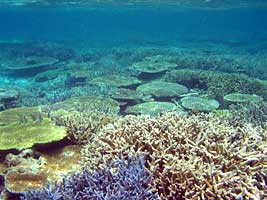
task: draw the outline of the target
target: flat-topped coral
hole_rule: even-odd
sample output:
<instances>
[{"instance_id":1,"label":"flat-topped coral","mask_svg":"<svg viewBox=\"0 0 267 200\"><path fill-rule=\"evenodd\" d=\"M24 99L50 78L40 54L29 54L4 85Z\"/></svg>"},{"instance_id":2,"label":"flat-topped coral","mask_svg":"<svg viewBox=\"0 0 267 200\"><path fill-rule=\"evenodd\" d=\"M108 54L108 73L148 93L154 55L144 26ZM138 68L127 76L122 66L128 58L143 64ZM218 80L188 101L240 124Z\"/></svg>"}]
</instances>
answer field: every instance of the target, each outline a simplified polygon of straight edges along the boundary
<instances>
[{"instance_id":1,"label":"flat-topped coral","mask_svg":"<svg viewBox=\"0 0 267 200\"><path fill-rule=\"evenodd\" d=\"M145 97L144 96L143 93L133 90L124 88L116 88L112 90L109 93L111 97L112 98L118 100L140 100Z\"/></svg>"},{"instance_id":2,"label":"flat-topped coral","mask_svg":"<svg viewBox=\"0 0 267 200\"><path fill-rule=\"evenodd\" d=\"M134 77L118 75L110 75L106 76L103 76L94 78L90 83L100 85L105 85L117 87L125 87L133 85L136 85L141 83L141 81Z\"/></svg>"},{"instance_id":3,"label":"flat-topped coral","mask_svg":"<svg viewBox=\"0 0 267 200\"><path fill-rule=\"evenodd\" d=\"M209 99L200 97L188 96L190 97L185 97L181 99L181 105L186 109L197 111L202 111L206 112L215 110L219 108L220 104L217 100L213 99Z\"/></svg>"},{"instance_id":4,"label":"flat-topped coral","mask_svg":"<svg viewBox=\"0 0 267 200\"><path fill-rule=\"evenodd\" d=\"M146 60L138 62L130 66L130 69L135 70L139 72L146 73L156 73L163 72L176 67L177 65L174 63L170 63L165 61L157 62L149 60Z\"/></svg>"},{"instance_id":5,"label":"flat-topped coral","mask_svg":"<svg viewBox=\"0 0 267 200\"><path fill-rule=\"evenodd\" d=\"M117 121L112 125L107 126L103 128L90 144L85 145L82 151L84 166L100 169L105 167L105 160L112 160L118 158L122 155L126 157L133 154L140 154L145 155L146 165L152 175L153 184L159 194L161 199L165 200L174 199L207 199L211 200L220 199L263 199L267 198L266 191L267 150L266 131L252 128L249 124L242 124L239 126L232 126L219 118L212 115L203 115L183 116L173 113L169 113L158 117L138 116L127 116Z\"/></svg>"},{"instance_id":6,"label":"flat-topped coral","mask_svg":"<svg viewBox=\"0 0 267 200\"><path fill-rule=\"evenodd\" d=\"M110 98L101 97L97 96L88 96L84 97L81 97L73 98L60 102L54 104L48 107L53 111L54 111L62 109L68 111L87 112L99 111L107 113L117 113L120 111L119 104L118 102ZM48 109L47 107L43 109Z\"/></svg>"},{"instance_id":7,"label":"flat-topped coral","mask_svg":"<svg viewBox=\"0 0 267 200\"><path fill-rule=\"evenodd\" d=\"M155 97L178 97L187 93L188 93L188 88L182 85L175 83L159 81L155 81L148 83L138 86L136 90L139 92L141 92L147 95L151 95Z\"/></svg>"},{"instance_id":8,"label":"flat-topped coral","mask_svg":"<svg viewBox=\"0 0 267 200\"><path fill-rule=\"evenodd\" d=\"M253 94L253 95L248 94L234 93L230 93L232 94L228 94L224 96L224 100L231 103L242 103L249 102L253 103L253 102L255 103L263 101L263 98L257 95Z\"/></svg>"},{"instance_id":9,"label":"flat-topped coral","mask_svg":"<svg viewBox=\"0 0 267 200\"><path fill-rule=\"evenodd\" d=\"M167 62L175 64L174 63L174 57L170 55L157 54L159 55L148 56L143 59L144 61L155 62L153 63L158 62Z\"/></svg>"},{"instance_id":10,"label":"flat-topped coral","mask_svg":"<svg viewBox=\"0 0 267 200\"><path fill-rule=\"evenodd\" d=\"M39 73L34 76L35 83L36 82L44 82L50 80L52 80L56 78L61 75L65 75L66 74L66 70L62 69L50 69L52 70L47 70Z\"/></svg>"},{"instance_id":11,"label":"flat-topped coral","mask_svg":"<svg viewBox=\"0 0 267 200\"><path fill-rule=\"evenodd\" d=\"M152 102L148 102L140 103L132 106L126 107L128 108L124 111L128 114L140 114L155 115L166 112L170 111L174 111L176 110L180 111L180 109L173 103L168 102L150 101Z\"/></svg>"},{"instance_id":12,"label":"flat-topped coral","mask_svg":"<svg viewBox=\"0 0 267 200\"><path fill-rule=\"evenodd\" d=\"M211 96L217 99L222 100L225 95L236 92L240 93L251 94L255 94L261 96L265 99L267 99L267 95L266 91L267 85L267 81L256 79L243 74L231 73L227 73L212 71L199 70L183 69L178 70L174 70L167 72L164 78L165 81L176 82L184 85L190 88L198 88L204 90Z\"/></svg>"},{"instance_id":13,"label":"flat-topped coral","mask_svg":"<svg viewBox=\"0 0 267 200\"><path fill-rule=\"evenodd\" d=\"M18 58L3 64L0 66L6 69L14 71L19 70L27 70L34 69L46 66L55 64L58 60L54 58L50 57L43 57L36 56L32 56L28 57Z\"/></svg>"},{"instance_id":14,"label":"flat-topped coral","mask_svg":"<svg viewBox=\"0 0 267 200\"><path fill-rule=\"evenodd\" d=\"M25 107L26 108L16 108L7 110L0 113L0 150L18 149L19 150L23 149L30 148L35 144L41 144L53 142L61 140L66 137L67 134L65 128L57 126L48 118L46 114L40 112L38 107L28 107L30 108Z\"/></svg>"}]
</instances>

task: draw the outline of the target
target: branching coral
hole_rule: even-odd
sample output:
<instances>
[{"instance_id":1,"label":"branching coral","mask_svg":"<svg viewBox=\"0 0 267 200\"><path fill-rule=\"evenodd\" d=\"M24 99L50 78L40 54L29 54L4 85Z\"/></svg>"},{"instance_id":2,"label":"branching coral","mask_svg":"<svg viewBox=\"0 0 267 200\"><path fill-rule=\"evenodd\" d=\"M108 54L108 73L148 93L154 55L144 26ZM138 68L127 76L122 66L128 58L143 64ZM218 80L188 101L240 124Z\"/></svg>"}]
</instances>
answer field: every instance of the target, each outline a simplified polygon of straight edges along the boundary
<instances>
[{"instance_id":1,"label":"branching coral","mask_svg":"<svg viewBox=\"0 0 267 200\"><path fill-rule=\"evenodd\" d=\"M54 118L54 119L58 125L66 127L67 133L72 142L79 144L83 144L91 141L92 137L104 126L110 123L116 119L116 115L108 115L104 113L96 112L89 113L83 112L79 113L65 117L58 117Z\"/></svg>"},{"instance_id":2,"label":"branching coral","mask_svg":"<svg viewBox=\"0 0 267 200\"><path fill-rule=\"evenodd\" d=\"M154 200L158 199L157 193L150 188L151 177L145 167L144 159L134 158L130 158L127 160L118 160L113 162L107 163L107 166L103 169L95 172L87 170L73 175L69 178L64 179L61 184L53 186L49 184L47 187L40 190L31 190L24 193L22 200L81 200L85 199L100 200L145 200Z\"/></svg>"},{"instance_id":3,"label":"branching coral","mask_svg":"<svg viewBox=\"0 0 267 200\"><path fill-rule=\"evenodd\" d=\"M266 126L267 120L267 103L265 102L258 102L254 103L245 103L241 104L233 105L230 106L230 110L231 116L226 119L231 123L250 123L254 126L257 127L257 126L262 128L265 129L267 128Z\"/></svg>"},{"instance_id":4,"label":"branching coral","mask_svg":"<svg viewBox=\"0 0 267 200\"><path fill-rule=\"evenodd\" d=\"M162 115L157 117L138 116L127 116L112 124L105 126L95 137L92 143L86 145L83 149L83 160L88 167L103 168L106 160L111 160L123 155L127 158L129 155L138 154L145 154L146 166L153 175L154 186L157 190L161 198L166 200L189 199L262 199L267 198L266 192L267 188L267 153L266 132L257 130L247 125L235 127L229 125L220 119L210 115L182 116L172 113Z\"/></svg>"}]
</instances>

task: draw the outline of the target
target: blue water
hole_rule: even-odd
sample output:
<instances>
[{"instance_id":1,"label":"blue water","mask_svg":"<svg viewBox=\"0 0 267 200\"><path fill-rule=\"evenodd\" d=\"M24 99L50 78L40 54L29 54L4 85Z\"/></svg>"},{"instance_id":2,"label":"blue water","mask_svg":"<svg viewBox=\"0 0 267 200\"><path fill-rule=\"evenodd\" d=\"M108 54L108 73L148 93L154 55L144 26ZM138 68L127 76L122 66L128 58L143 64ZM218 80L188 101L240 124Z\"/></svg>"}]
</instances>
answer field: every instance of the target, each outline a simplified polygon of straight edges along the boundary
<instances>
[{"instance_id":1,"label":"blue water","mask_svg":"<svg viewBox=\"0 0 267 200\"><path fill-rule=\"evenodd\" d=\"M87 140L89 148L84 152L91 154L91 150L96 151L90 159L103 154L103 160L118 158L117 154L126 158L136 150L140 155L144 152L146 165L156 165L149 168L153 182L154 189L166 199L174 200L195 198L232 199L266 199L266 139L267 117L267 0L168 0L168 6L161 0L151 0L154 4L146 5L143 0L135 1L137 5L125 5L134 0L110 0L105 4L105 0L95 0L98 4L88 5L89 0L41 0L22 6L26 2L36 0L0 0L0 138L3 139L2 133L9 135L16 134L14 139L20 144L29 137L43 138L37 134L38 125L42 128L43 119L49 120L49 124L64 126L70 136L58 144L56 142L47 147L42 145L45 151L71 144L84 144ZM5 192L12 192L4 180L10 169L21 172L14 182L25 182L27 171L34 163L34 173L29 172L31 180L37 180L47 172L41 172L41 166L49 165L37 148L25 153L17 159L14 155L5 160L4 156L11 148L15 150L18 146L13 143L4 148L0 147L0 200ZM141 114L158 115L169 111L176 112L177 116L173 115L153 119L143 118L120 122L112 127L113 122L129 114L137 115ZM17 112L14 108L38 106L38 113L36 108ZM102 196L107 192L114 191L101 186L100 190L95 190ZM121 173L127 180L131 189L135 185L126 174ZM97 137L98 132L109 123L112 125ZM128 165L127 173L139 172ZM121 141L111 145L117 134ZM19 192L11 195L10 199L14 200L14 195L19 199ZM10 114L4 115L9 109L14 112L15 117ZM71 151L65 153L69 164ZM87 196L88 189L77 193ZM24 127L18 131L14 128L18 124ZM156 134L165 141L155 141ZM110 172L108 178L104 181L113 182ZM184 2L184 6L172 5L178 2ZM105 138L105 131L110 133L111 138ZM230 179L223 179L223 174L229 174ZM177 177L186 179L176 184ZM76 186L80 184L75 175L74 181ZM69 4L78 2L82 3L73 7ZM194 118L179 118L188 114ZM46 167L49 173L54 171L55 165L51 169ZM39 168L32 160L38 159ZM179 186L182 192L172 189ZM26 123L35 123L33 128ZM240 186L236 184L236 180L240 180ZM132 145L129 148L120 144ZM101 145L96 148L90 144ZM224 186L227 191L220 192ZM29 158L27 165L22 164ZM62 102L74 98L74 101ZM143 135L137 140L137 134ZM157 154L157 148L163 151ZM22 171L16 164L22 165ZM113 189L118 189L116 182ZM188 171L183 169L188 165ZM116 191L112 196L121 192ZM227 194L235 193L232 197ZM99 162L92 161L92 165ZM66 191L73 191L68 187ZM173 134L182 134L177 137ZM141 180L138 176L135 181ZM151 191L145 187L146 192ZM256 193L254 198L251 193ZM166 152L167 158L163 158Z\"/></svg>"},{"instance_id":2,"label":"blue water","mask_svg":"<svg viewBox=\"0 0 267 200\"><path fill-rule=\"evenodd\" d=\"M138 7L134 8L120 7L100 7L47 7L39 8L35 7L31 8L0 8L0 40L35 40L56 41L65 42L74 45L94 46L121 45L143 45L147 44L172 45L188 42L199 41L232 42L247 44L263 42L267 40L267 12L263 9L240 9L218 10L166 8L162 7L154 8L144 8Z\"/></svg>"}]
</instances>

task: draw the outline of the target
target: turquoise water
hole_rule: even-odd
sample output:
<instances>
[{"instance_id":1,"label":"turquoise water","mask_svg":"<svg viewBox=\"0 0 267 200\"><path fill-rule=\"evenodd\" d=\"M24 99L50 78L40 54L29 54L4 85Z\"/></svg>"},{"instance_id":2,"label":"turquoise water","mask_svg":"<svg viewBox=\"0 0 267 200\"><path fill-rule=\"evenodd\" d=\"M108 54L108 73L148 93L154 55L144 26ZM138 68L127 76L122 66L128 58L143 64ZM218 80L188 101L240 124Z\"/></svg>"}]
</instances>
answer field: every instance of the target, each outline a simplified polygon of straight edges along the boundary
<instances>
[{"instance_id":1,"label":"turquoise water","mask_svg":"<svg viewBox=\"0 0 267 200\"><path fill-rule=\"evenodd\" d=\"M140 45L152 43L163 45L178 45L185 42L198 41L213 41L218 43L229 42L233 41L245 45L260 42L264 42L266 38L267 21L266 10L252 8L223 10L191 9L187 9L168 7L155 7L157 8L145 7L102 6L96 7L66 7L22 8L1 8L0 16L1 30L0 37L4 40L30 40L59 41L79 45L83 44L89 47L96 45L100 46L107 45Z\"/></svg>"},{"instance_id":2,"label":"turquoise water","mask_svg":"<svg viewBox=\"0 0 267 200\"><path fill-rule=\"evenodd\" d=\"M67 199L120 200L135 200L156 199L169 200L192 199L266 199L267 183L266 149L267 139L267 4L265 0L183 0L153 1L111 0L107 1L71 0L0 0L0 199L14 199L41 200L50 199L63 200ZM41 192L25 193L33 185L35 189L45 185L47 181L55 182L62 179L62 174L69 174L79 172L74 178L65 178L70 186L58 185ZM94 170L106 167L107 171L81 172L80 166ZM119 174L109 173L110 168L120 169ZM94 186L85 186L84 179ZM75 184L82 184L81 188L74 188Z\"/></svg>"}]
</instances>

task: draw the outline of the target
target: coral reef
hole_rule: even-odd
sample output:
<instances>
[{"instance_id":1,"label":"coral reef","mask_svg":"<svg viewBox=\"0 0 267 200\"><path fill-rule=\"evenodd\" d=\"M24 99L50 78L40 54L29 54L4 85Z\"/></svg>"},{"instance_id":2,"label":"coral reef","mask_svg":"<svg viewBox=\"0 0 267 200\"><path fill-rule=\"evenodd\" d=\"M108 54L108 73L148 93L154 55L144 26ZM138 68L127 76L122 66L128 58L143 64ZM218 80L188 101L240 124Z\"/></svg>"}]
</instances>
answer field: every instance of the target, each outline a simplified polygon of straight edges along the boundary
<instances>
[{"instance_id":1,"label":"coral reef","mask_svg":"<svg viewBox=\"0 0 267 200\"><path fill-rule=\"evenodd\" d=\"M146 102L137 104L132 106L128 106L125 111L128 114L140 114L153 115L157 115L165 112L174 111L181 112L182 109L173 103L168 102L152 101L150 102Z\"/></svg>"},{"instance_id":2,"label":"coral reef","mask_svg":"<svg viewBox=\"0 0 267 200\"><path fill-rule=\"evenodd\" d=\"M226 116L226 120L228 120L231 124L242 123L249 123L253 125L255 127L260 127L264 129L266 129L267 127L267 123L266 125L267 119L267 103L265 102L256 102L258 103L252 102L253 103L249 102L245 103L232 105L229 106L229 114L231 115Z\"/></svg>"},{"instance_id":3,"label":"coral reef","mask_svg":"<svg viewBox=\"0 0 267 200\"><path fill-rule=\"evenodd\" d=\"M9 73L18 76L23 76L28 77L32 75L34 75L41 71L43 71L49 67L50 66L52 66L58 62L58 61L56 58L48 57L30 56L28 57L19 57L16 59L10 60L4 63L4 65L2 65L3 69L7 70L8 72Z\"/></svg>"},{"instance_id":4,"label":"coral reef","mask_svg":"<svg viewBox=\"0 0 267 200\"><path fill-rule=\"evenodd\" d=\"M146 59L146 60L140 62L134 63L134 64L130 66L130 69L138 71L142 73L157 73L166 71L172 69L170 68L175 68L177 65L175 63L163 62L162 61L160 62L152 60L150 60Z\"/></svg>"},{"instance_id":5,"label":"coral reef","mask_svg":"<svg viewBox=\"0 0 267 200\"><path fill-rule=\"evenodd\" d=\"M160 81L154 81L138 86L136 90L139 92L141 92L146 95L151 95L155 97L167 97L171 98L174 97L178 97L187 93L188 93L188 88L182 85L175 83L166 82Z\"/></svg>"},{"instance_id":6,"label":"coral reef","mask_svg":"<svg viewBox=\"0 0 267 200\"><path fill-rule=\"evenodd\" d=\"M253 103L253 102L255 103L263 101L263 98L257 95L244 94L238 93L230 93L232 94L228 94L223 97L226 102L235 103L249 103L247 102Z\"/></svg>"},{"instance_id":7,"label":"coral reef","mask_svg":"<svg viewBox=\"0 0 267 200\"><path fill-rule=\"evenodd\" d=\"M84 146L82 153L85 166L98 169L104 167L105 160L112 160L117 158L121 155L127 156L137 154L145 155L146 165L153 177L153 183L159 194L161 199L228 199L263 199L267 198L266 193L267 168L266 151L267 147L266 138L266 131L253 128L248 124L244 124L239 126L231 126L219 118L212 115L203 115L181 116L174 113L171 113L156 117L137 116L127 116L111 125L106 126L99 132L91 143Z\"/></svg>"},{"instance_id":8,"label":"coral reef","mask_svg":"<svg viewBox=\"0 0 267 200\"><path fill-rule=\"evenodd\" d=\"M0 104L4 105L3 106L3 109L11 108L16 106L18 100L19 94L16 90L12 89L1 89L0 87ZM1 107L0 110L1 112Z\"/></svg>"},{"instance_id":9,"label":"coral reef","mask_svg":"<svg viewBox=\"0 0 267 200\"><path fill-rule=\"evenodd\" d=\"M56 111L61 109L70 112L74 111L79 112L100 112L116 114L120 111L119 104L118 102L110 98L108 98L97 96L87 96L83 97L71 98L64 101L53 104L49 106L43 106L43 110L51 109L51 111Z\"/></svg>"},{"instance_id":10,"label":"coral reef","mask_svg":"<svg viewBox=\"0 0 267 200\"><path fill-rule=\"evenodd\" d=\"M96 171L84 170L80 173L74 173L71 177L63 179L62 183L55 185L48 184L47 187L39 190L32 190L25 192L21 198L21 200L42 200L46 199L57 200L65 200L70 199L75 200L90 199L94 200L101 199L109 199L120 200L124 199L135 200L154 200L158 199L156 192L150 187L151 177L148 171L146 170L144 160L135 158L129 158L126 160L116 160L116 161L107 163L106 168Z\"/></svg>"},{"instance_id":11,"label":"coral reef","mask_svg":"<svg viewBox=\"0 0 267 200\"><path fill-rule=\"evenodd\" d=\"M73 50L53 44L29 43L3 44L0 40L0 68L9 69L0 71L0 84L4 85L0 91L0 152L15 152L19 155L8 154L4 162L1 153L0 172L0 192L24 193L23 199L153 199L173 200L206 199L212 200L223 199L266 199L267 183L267 118L266 93L267 81L251 77L266 77L266 54L252 56L240 51L209 46L189 47L155 47L148 42L147 47L123 48L93 48L82 50L76 56ZM54 145L49 143L67 138L71 139L60 143L56 143L54 149L49 149ZM26 155L20 150L31 148L33 155ZM35 107L8 109L15 106L32 106L42 105ZM139 116L121 116L117 114L134 114ZM71 142L75 146L61 148ZM39 152L41 147L47 152ZM42 187L50 180L46 188ZM82 162L80 151L82 145ZM69 177L72 172L78 172ZM220 108L228 110L214 110ZM62 182L62 173L65 177Z\"/></svg>"},{"instance_id":12,"label":"coral reef","mask_svg":"<svg viewBox=\"0 0 267 200\"><path fill-rule=\"evenodd\" d=\"M109 75L107 76L97 77L93 79L90 83L98 85L109 85L117 87L128 87L133 85L137 85L141 83L141 81L134 77L130 77L119 75Z\"/></svg>"},{"instance_id":13,"label":"coral reef","mask_svg":"<svg viewBox=\"0 0 267 200\"><path fill-rule=\"evenodd\" d=\"M143 94L143 93L137 91L124 88L116 88L109 91L109 94L111 97L112 98L119 101L127 101L125 102L139 101L146 97Z\"/></svg>"},{"instance_id":14,"label":"coral reef","mask_svg":"<svg viewBox=\"0 0 267 200\"><path fill-rule=\"evenodd\" d=\"M102 127L110 123L115 121L118 117L115 115L109 115L104 113L96 112L92 113L82 112L81 113L71 114L68 116L64 115L61 117L56 117L56 123L61 126L63 126L66 128L68 136L72 143L79 144L91 143L92 139Z\"/></svg>"},{"instance_id":15,"label":"coral reef","mask_svg":"<svg viewBox=\"0 0 267 200\"><path fill-rule=\"evenodd\" d=\"M200 111L207 112L215 110L219 108L220 104L217 100L213 99L210 99L193 96L187 96L189 97L184 97L180 100L181 102L182 107L185 107L183 108L195 111Z\"/></svg>"},{"instance_id":16,"label":"coral reef","mask_svg":"<svg viewBox=\"0 0 267 200\"><path fill-rule=\"evenodd\" d=\"M266 81L261 80L247 76L248 75L233 73L225 73L217 71L194 70L188 69L182 69L178 70L174 70L167 72L163 79L166 81L176 82L184 85L190 88L198 88L204 90L204 92L213 97L221 101L225 95L236 92L240 93L251 94L255 94L261 96L265 99L267 99L266 91L267 83Z\"/></svg>"},{"instance_id":17,"label":"coral reef","mask_svg":"<svg viewBox=\"0 0 267 200\"><path fill-rule=\"evenodd\" d=\"M15 194L19 194L24 192L30 189L39 189L45 186L48 181L52 183L61 182L64 176L71 174L74 171L81 170L79 162L80 160L80 146L73 146L57 147L57 149L51 148L48 150L40 151L32 150L28 149L21 152L17 155L10 153L5 156L5 160L2 167L0 169L4 182L3 186L6 192Z\"/></svg>"},{"instance_id":18,"label":"coral reef","mask_svg":"<svg viewBox=\"0 0 267 200\"><path fill-rule=\"evenodd\" d=\"M44 113L42 113L38 107L26 107L24 108L17 108L9 109L0 113L0 150L16 149L23 150L21 149L31 148L35 144L42 144L59 141L65 138L67 135L66 131L64 127L56 126L52 120Z\"/></svg>"},{"instance_id":19,"label":"coral reef","mask_svg":"<svg viewBox=\"0 0 267 200\"><path fill-rule=\"evenodd\" d=\"M138 74L139 79L144 80L150 80L157 79L163 75L168 70L172 69L176 67L176 65L177 64L164 61L161 59L159 59L159 61L157 56L153 56L149 57L145 57L142 61L134 63L128 67L128 68L134 72L137 72Z\"/></svg>"},{"instance_id":20,"label":"coral reef","mask_svg":"<svg viewBox=\"0 0 267 200\"><path fill-rule=\"evenodd\" d=\"M65 82L66 87L69 87L82 86L86 85L87 80L89 76L89 73L85 71L77 71L73 73L69 76L67 78Z\"/></svg>"}]
</instances>

